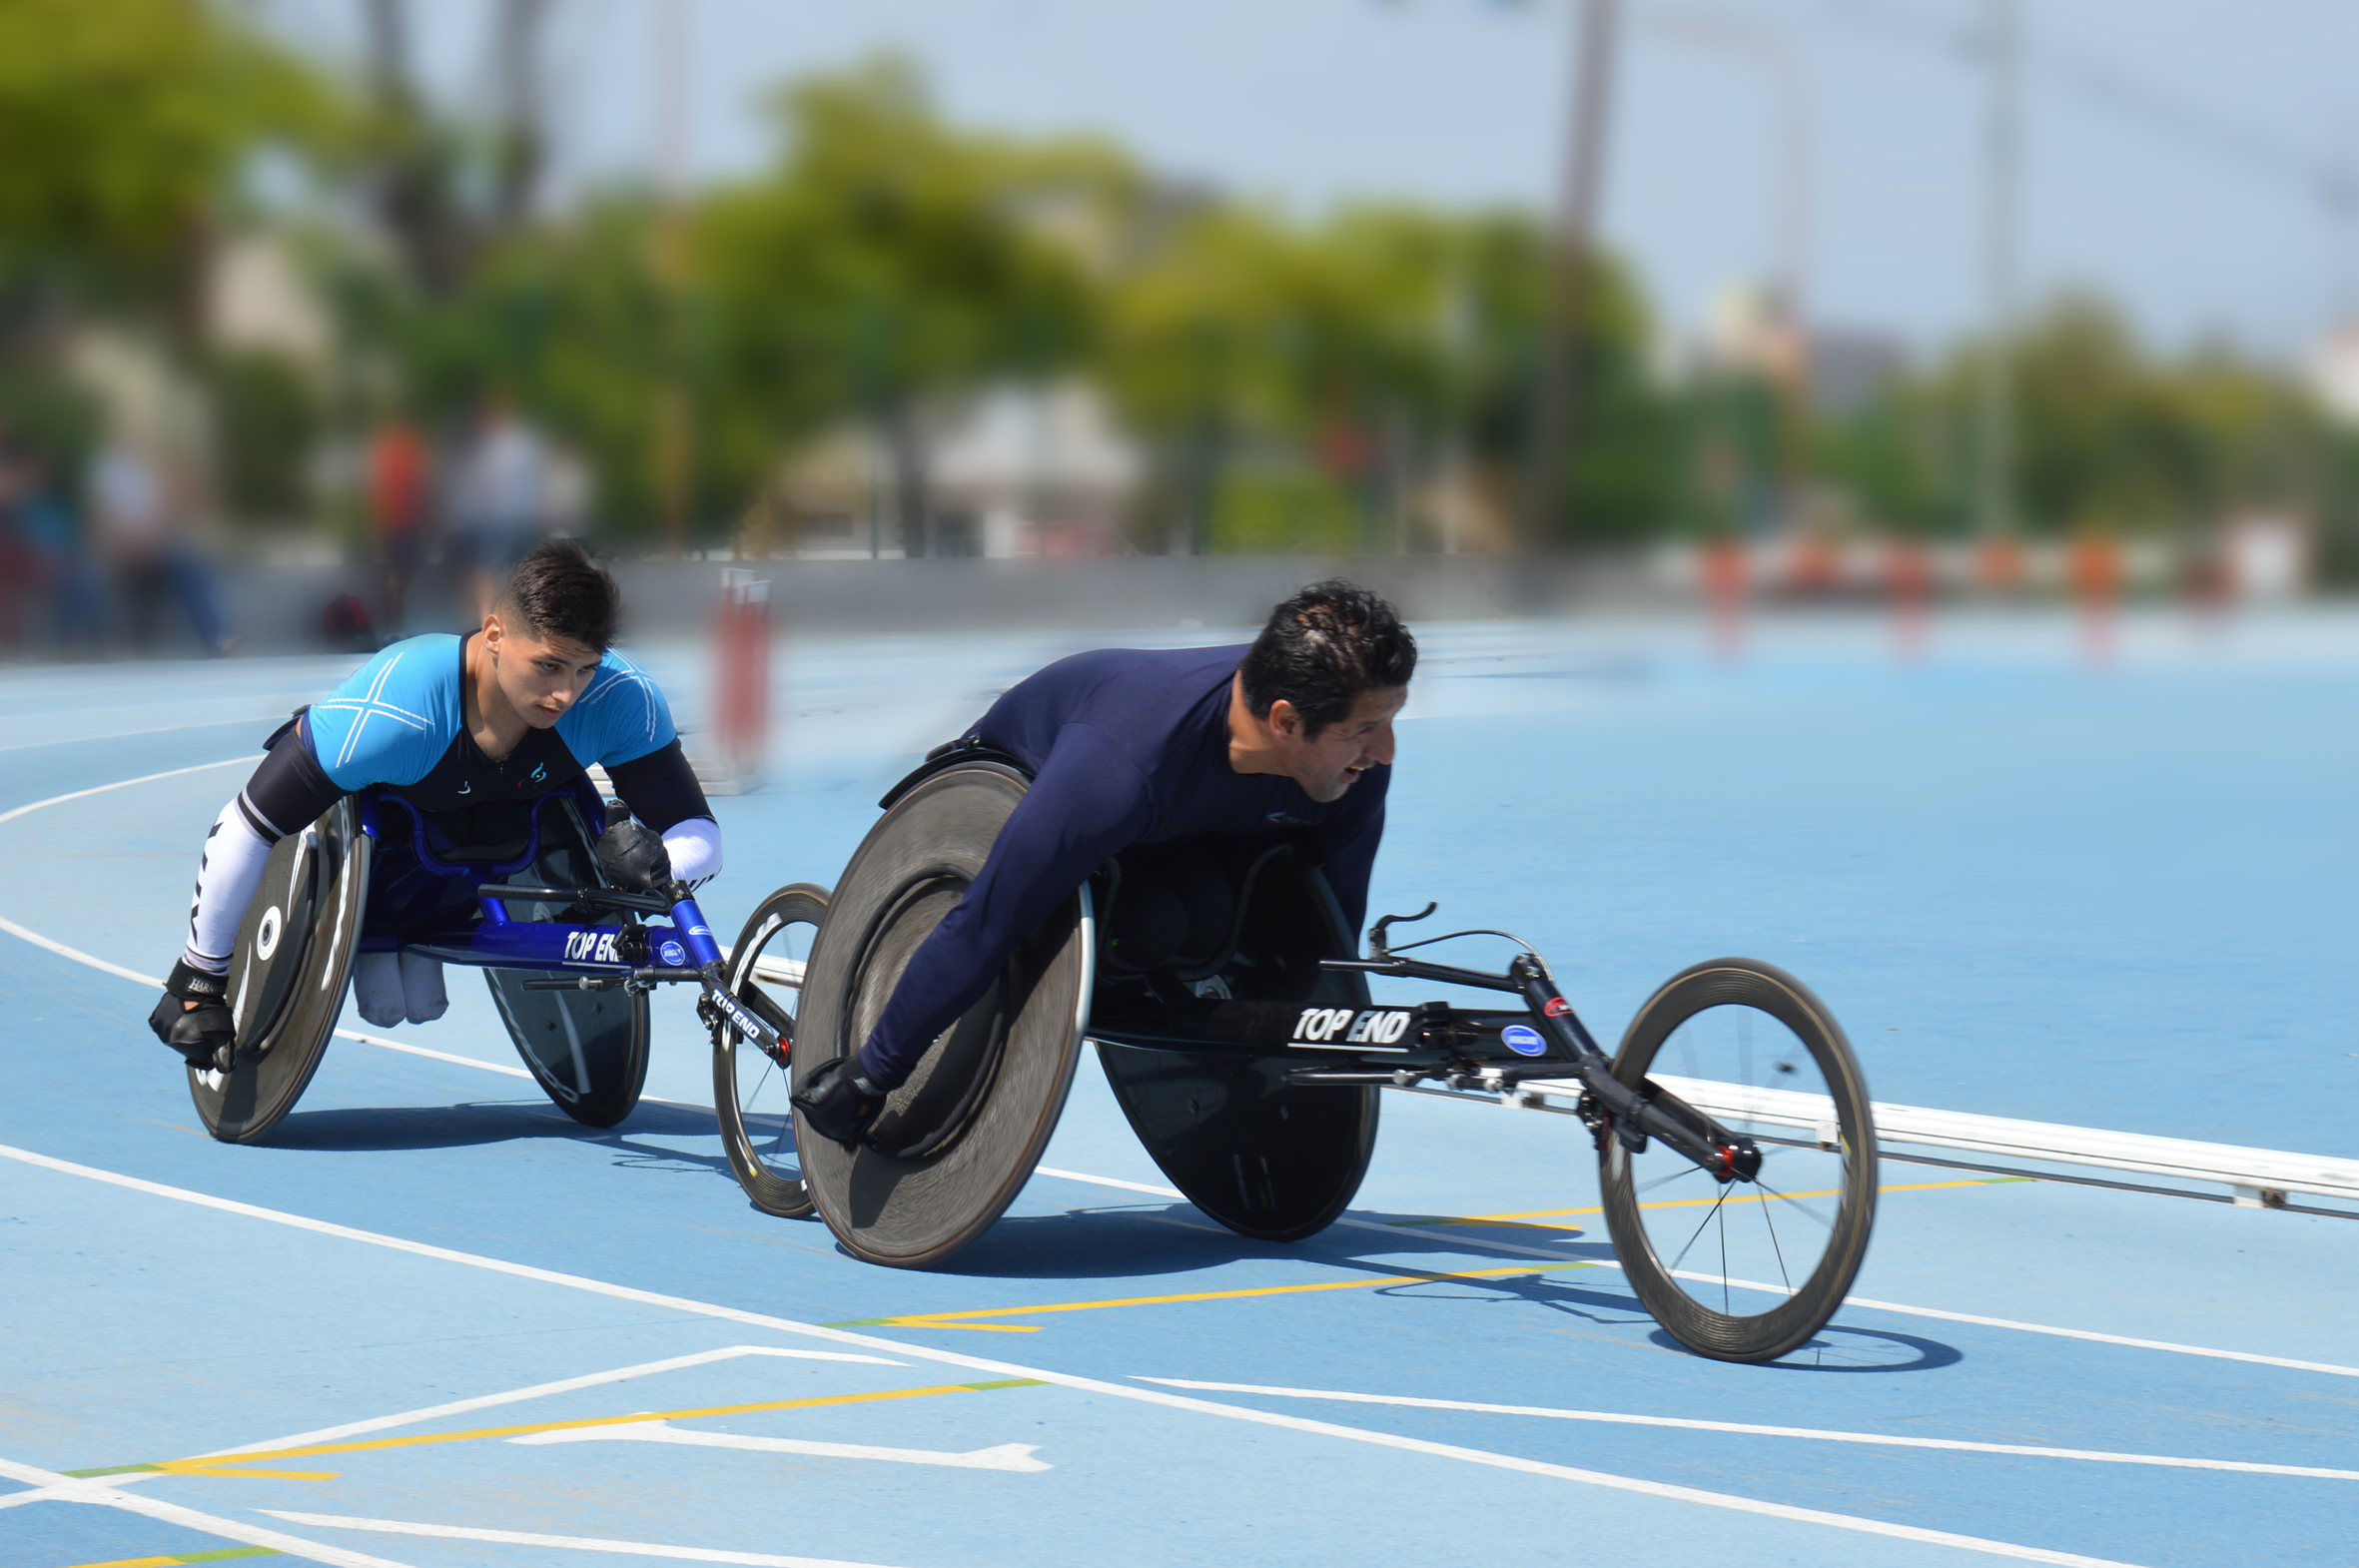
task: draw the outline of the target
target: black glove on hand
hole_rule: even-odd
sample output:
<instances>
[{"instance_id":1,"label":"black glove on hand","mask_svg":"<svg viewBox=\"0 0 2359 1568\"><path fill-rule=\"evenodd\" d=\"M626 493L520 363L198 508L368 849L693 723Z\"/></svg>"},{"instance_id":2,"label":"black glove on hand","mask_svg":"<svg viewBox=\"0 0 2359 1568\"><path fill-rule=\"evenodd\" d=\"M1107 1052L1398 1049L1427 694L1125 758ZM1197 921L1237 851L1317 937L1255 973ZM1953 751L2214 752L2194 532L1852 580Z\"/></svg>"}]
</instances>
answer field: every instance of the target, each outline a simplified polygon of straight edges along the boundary
<instances>
[{"instance_id":1,"label":"black glove on hand","mask_svg":"<svg viewBox=\"0 0 2359 1568\"><path fill-rule=\"evenodd\" d=\"M595 857L613 885L631 891L647 891L673 878L668 853L660 836L639 822L627 821L608 828L596 843Z\"/></svg>"},{"instance_id":2,"label":"black glove on hand","mask_svg":"<svg viewBox=\"0 0 2359 1568\"><path fill-rule=\"evenodd\" d=\"M165 983L166 994L154 1010L148 1022L160 1041L182 1054L191 1068L228 1072L234 1064L234 1018L226 1002L227 977L192 968L184 959L176 963ZM185 1005L191 1001L199 1005L192 1010Z\"/></svg>"},{"instance_id":3,"label":"black glove on hand","mask_svg":"<svg viewBox=\"0 0 2359 1568\"><path fill-rule=\"evenodd\" d=\"M860 1076L856 1059L838 1058L818 1066L789 1099L800 1113L813 1131L850 1149L857 1149L861 1136L885 1104L886 1095Z\"/></svg>"}]
</instances>

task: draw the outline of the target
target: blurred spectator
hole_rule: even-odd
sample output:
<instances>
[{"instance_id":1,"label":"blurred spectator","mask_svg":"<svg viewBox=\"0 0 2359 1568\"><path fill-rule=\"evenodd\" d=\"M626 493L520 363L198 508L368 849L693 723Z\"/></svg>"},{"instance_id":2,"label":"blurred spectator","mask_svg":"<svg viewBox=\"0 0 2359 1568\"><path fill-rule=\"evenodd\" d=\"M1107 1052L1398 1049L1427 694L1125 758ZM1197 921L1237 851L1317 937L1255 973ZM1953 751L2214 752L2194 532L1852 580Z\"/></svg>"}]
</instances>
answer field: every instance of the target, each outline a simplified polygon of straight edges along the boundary
<instances>
[{"instance_id":1,"label":"blurred spectator","mask_svg":"<svg viewBox=\"0 0 2359 1568\"><path fill-rule=\"evenodd\" d=\"M167 602L176 596L200 641L209 652L227 654L238 644L223 620L211 572L187 536L187 509L182 489L152 446L117 428L94 459L88 490L99 548L114 573L133 648L143 656L154 651Z\"/></svg>"},{"instance_id":2,"label":"blurred spectator","mask_svg":"<svg viewBox=\"0 0 2359 1568\"><path fill-rule=\"evenodd\" d=\"M542 439L516 416L504 398L494 394L482 403L470 443L456 461L448 494L447 560L458 597L479 617L488 610L505 570L535 544L547 518L549 458Z\"/></svg>"},{"instance_id":3,"label":"blurred spectator","mask_svg":"<svg viewBox=\"0 0 2359 1568\"><path fill-rule=\"evenodd\" d=\"M5 428L0 426L0 651L20 657L26 649L25 612L37 588L36 552L22 524L21 507L27 481L25 456Z\"/></svg>"},{"instance_id":4,"label":"blurred spectator","mask_svg":"<svg viewBox=\"0 0 2359 1568\"><path fill-rule=\"evenodd\" d=\"M367 502L378 536L384 567L384 633L388 640L401 635L408 589L414 573L424 560L424 528L430 454L420 434L405 418L395 415L381 426L370 439L366 460Z\"/></svg>"},{"instance_id":5,"label":"blurred spectator","mask_svg":"<svg viewBox=\"0 0 2359 1568\"><path fill-rule=\"evenodd\" d=\"M544 524L548 532L578 538L586 529L593 492L593 477L590 467L578 450L568 444L554 441L550 446L542 510Z\"/></svg>"},{"instance_id":6,"label":"blurred spectator","mask_svg":"<svg viewBox=\"0 0 2359 1568\"><path fill-rule=\"evenodd\" d=\"M96 657L104 643L104 598L97 571L75 518L51 485L49 465L40 453L26 446L15 451L7 461L8 474L0 483L10 496L4 526L24 551L26 593L46 605L45 625L38 639L43 651L71 657Z\"/></svg>"}]
</instances>

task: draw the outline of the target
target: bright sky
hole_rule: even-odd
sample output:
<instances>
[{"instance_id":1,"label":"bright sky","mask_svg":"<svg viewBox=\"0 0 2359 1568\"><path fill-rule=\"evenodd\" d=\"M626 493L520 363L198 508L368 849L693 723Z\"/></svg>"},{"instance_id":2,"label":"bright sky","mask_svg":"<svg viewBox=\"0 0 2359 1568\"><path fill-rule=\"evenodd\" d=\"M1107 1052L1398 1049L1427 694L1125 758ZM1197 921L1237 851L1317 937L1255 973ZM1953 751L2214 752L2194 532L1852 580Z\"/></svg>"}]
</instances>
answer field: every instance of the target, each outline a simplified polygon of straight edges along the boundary
<instances>
[{"instance_id":1,"label":"bright sky","mask_svg":"<svg viewBox=\"0 0 2359 1568\"><path fill-rule=\"evenodd\" d=\"M566 181L651 170L655 157L659 18L676 13L686 30L690 168L700 180L758 168L771 143L759 106L766 85L893 48L921 63L954 119L1006 130L1106 132L1163 172L1300 206L1398 195L1446 205L1547 204L1557 179L1570 74L1573 0L557 0L558 131ZM1985 13L1979 0L1626 0L1603 225L1675 323L1695 324L1729 286L1781 266L1782 91L1771 58L1789 59L1807 120L1804 295L1816 319L1934 344L1972 327L1982 304L1984 73L1951 44ZM2216 332L2275 354L2299 353L2336 317L2359 315L2359 222L2333 223L2320 193L2273 167L2106 106L2087 72L2106 72L2317 171L2359 148L2359 113L2346 82L2359 50L2359 7L2331 0L2020 0L2025 55L2020 277L2027 298L2088 284L2125 303L2146 330L2173 343ZM480 94L486 5L417 4L429 76L446 95ZM358 0L273 0L288 30L349 49Z\"/></svg>"}]
</instances>

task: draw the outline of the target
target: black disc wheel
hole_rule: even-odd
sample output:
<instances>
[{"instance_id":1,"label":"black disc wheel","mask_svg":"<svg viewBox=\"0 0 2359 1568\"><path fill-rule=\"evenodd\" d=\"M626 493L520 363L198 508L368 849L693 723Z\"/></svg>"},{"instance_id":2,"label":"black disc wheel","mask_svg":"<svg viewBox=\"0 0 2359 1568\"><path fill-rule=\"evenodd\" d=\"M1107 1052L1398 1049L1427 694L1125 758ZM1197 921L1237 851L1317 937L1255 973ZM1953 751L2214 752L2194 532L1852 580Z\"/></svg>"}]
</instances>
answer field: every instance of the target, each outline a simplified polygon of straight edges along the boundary
<instances>
[{"instance_id":1,"label":"black disc wheel","mask_svg":"<svg viewBox=\"0 0 2359 1568\"><path fill-rule=\"evenodd\" d=\"M542 972L484 969L485 983L520 1058L550 1102L575 1122L599 1130L619 1125L636 1109L649 1063L651 1024L649 998L642 992L526 989L526 982L547 978Z\"/></svg>"},{"instance_id":2,"label":"black disc wheel","mask_svg":"<svg viewBox=\"0 0 2359 1568\"><path fill-rule=\"evenodd\" d=\"M724 971L729 994L779 1034L782 1043L774 1057L723 1022L716 1026L713 1065L715 1106L723 1146L732 1170L753 1204L765 1212L787 1218L807 1217L815 1207L803 1180L795 1147L788 1064L798 1002L815 934L828 909L828 890L809 884L794 884L772 893L750 916L730 952Z\"/></svg>"},{"instance_id":3,"label":"black disc wheel","mask_svg":"<svg viewBox=\"0 0 2359 1568\"><path fill-rule=\"evenodd\" d=\"M1098 1051L1116 1099L1158 1167L1194 1205L1229 1229L1257 1239L1293 1242L1323 1230L1345 1209L1360 1183L1374 1150L1380 1107L1376 1086L1292 1086L1284 1081L1290 1060L1142 1050L1101 1040Z\"/></svg>"},{"instance_id":4,"label":"black disc wheel","mask_svg":"<svg viewBox=\"0 0 2359 1568\"><path fill-rule=\"evenodd\" d=\"M1611 1136L1601 1156L1601 1184L1608 1229L1635 1293L1664 1329L1697 1354L1739 1362L1771 1361L1807 1343L1842 1304L1866 1252L1877 1202L1877 1146L1870 1099L1859 1066L1838 1024L1808 988L1769 964L1725 958L1694 966L1671 979L1640 1009L1614 1058L1614 1076L1628 1086L1649 1080L1759 1147L1763 1157L1756 1177L1724 1182L1655 1139L1637 1154Z\"/></svg>"},{"instance_id":5,"label":"black disc wheel","mask_svg":"<svg viewBox=\"0 0 2359 1568\"><path fill-rule=\"evenodd\" d=\"M902 1267L932 1266L974 1240L1000 1216L1029 1178L1065 1105L1086 1024L1094 963L1094 929L1085 886L1018 946L982 998L930 1044L906 1082L894 1091L855 1150L818 1138L797 1120L802 1175L821 1216L844 1248L865 1260ZM963 896L1028 787L1022 773L997 763L971 763L929 776L898 799L858 848L831 896L827 920L817 934L804 987L791 1074L796 1077L862 1047L917 949Z\"/></svg>"},{"instance_id":6,"label":"black disc wheel","mask_svg":"<svg viewBox=\"0 0 2359 1568\"><path fill-rule=\"evenodd\" d=\"M618 1125L635 1110L642 1092L650 1054L651 1005L645 992L527 989L527 982L549 978L541 972L485 968L483 978L519 1057L550 1102L575 1122L600 1130ZM607 881L595 858L589 827L575 798L549 799L541 809L538 852L517 880L547 887L602 885ZM571 912L557 903L525 899L503 900L509 919L522 922L563 922Z\"/></svg>"},{"instance_id":7,"label":"black disc wheel","mask_svg":"<svg viewBox=\"0 0 2359 1568\"><path fill-rule=\"evenodd\" d=\"M357 811L349 798L332 807L312 826L282 838L269 855L263 880L242 921L231 958L230 1000L236 1031L236 1063L229 1073L188 1069L192 1101L209 1134L227 1143L254 1143L266 1137L295 1106L317 1070L342 1010L365 909L373 841L359 831Z\"/></svg>"}]
</instances>

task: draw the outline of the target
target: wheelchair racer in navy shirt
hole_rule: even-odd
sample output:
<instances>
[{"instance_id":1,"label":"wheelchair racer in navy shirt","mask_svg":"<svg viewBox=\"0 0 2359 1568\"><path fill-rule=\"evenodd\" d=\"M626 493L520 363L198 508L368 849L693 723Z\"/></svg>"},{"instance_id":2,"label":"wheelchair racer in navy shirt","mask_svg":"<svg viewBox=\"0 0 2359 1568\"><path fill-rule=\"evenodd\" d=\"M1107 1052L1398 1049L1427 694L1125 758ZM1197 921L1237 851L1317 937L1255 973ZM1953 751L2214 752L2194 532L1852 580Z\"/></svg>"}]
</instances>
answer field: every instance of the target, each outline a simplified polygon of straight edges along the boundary
<instances>
[{"instance_id":1,"label":"wheelchair racer in navy shirt","mask_svg":"<svg viewBox=\"0 0 2359 1568\"><path fill-rule=\"evenodd\" d=\"M937 1037L981 997L1015 948L1110 858L1129 848L1207 834L1297 832L1322 868L1351 933L1361 929L1395 748L1393 728L1417 660L1415 641L1383 598L1345 582L1327 580L1278 603L1257 640L1245 647L1097 651L1060 660L1008 690L972 730L971 737L1017 758L1035 776L963 898L915 951L869 1038L855 1055L818 1065L792 1098L815 1132L851 1146Z\"/></svg>"},{"instance_id":2,"label":"wheelchair racer in navy shirt","mask_svg":"<svg viewBox=\"0 0 2359 1568\"><path fill-rule=\"evenodd\" d=\"M550 538L517 562L477 632L418 636L392 644L276 734L250 782L219 814L202 853L187 942L149 1024L199 1071L228 1071L235 1063L227 980L236 933L279 839L303 830L343 796L380 784L425 813L469 813L531 801L600 764L636 820L606 831L596 855L616 883L640 888L670 876L694 886L721 869L720 836L705 797L680 746L667 702L651 680L609 647L619 620L620 597L612 578L570 540ZM366 952L354 956L353 994L364 1019L380 1027L438 1018L447 1005L438 961L415 953Z\"/></svg>"}]
</instances>

